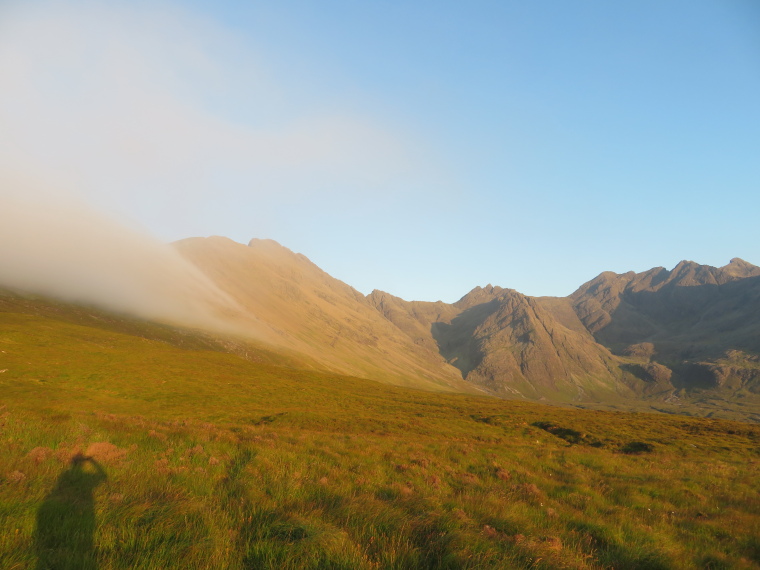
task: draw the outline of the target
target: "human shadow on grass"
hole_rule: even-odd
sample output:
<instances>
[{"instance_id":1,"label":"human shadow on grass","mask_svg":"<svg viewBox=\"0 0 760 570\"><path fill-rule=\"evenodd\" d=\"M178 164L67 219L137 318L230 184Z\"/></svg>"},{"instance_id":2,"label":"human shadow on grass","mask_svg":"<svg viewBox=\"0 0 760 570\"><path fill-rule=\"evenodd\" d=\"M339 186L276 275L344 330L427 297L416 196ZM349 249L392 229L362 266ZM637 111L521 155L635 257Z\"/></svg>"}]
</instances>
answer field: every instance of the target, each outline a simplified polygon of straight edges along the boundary
<instances>
[{"instance_id":1,"label":"human shadow on grass","mask_svg":"<svg viewBox=\"0 0 760 570\"><path fill-rule=\"evenodd\" d=\"M106 479L106 473L94 458L78 454L72 458L70 467L59 476L55 487L46 498L37 514L37 525L35 535L35 543L38 560L36 570L56 570L63 569L94 570L98 567L93 544L93 538L96 525L93 493L94 489Z\"/></svg>"}]
</instances>

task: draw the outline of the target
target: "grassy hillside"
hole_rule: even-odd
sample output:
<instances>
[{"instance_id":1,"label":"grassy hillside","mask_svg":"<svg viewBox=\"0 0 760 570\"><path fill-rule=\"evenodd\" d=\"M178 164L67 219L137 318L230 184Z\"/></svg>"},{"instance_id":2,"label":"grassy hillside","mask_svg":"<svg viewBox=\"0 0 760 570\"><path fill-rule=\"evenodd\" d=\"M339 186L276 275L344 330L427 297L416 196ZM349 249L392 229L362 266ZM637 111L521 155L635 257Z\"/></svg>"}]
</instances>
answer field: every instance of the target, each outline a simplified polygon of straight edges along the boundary
<instances>
[{"instance_id":1,"label":"grassy hillside","mask_svg":"<svg viewBox=\"0 0 760 570\"><path fill-rule=\"evenodd\" d=\"M753 424L665 415L576 410L471 396L423 392L363 380L294 368L293 363L252 347L236 347L247 359L227 352L212 338L144 323L76 312L80 309L15 301L0 307L0 396L0 567L5 568L331 568L755 568L760 566L760 428Z\"/></svg>"},{"instance_id":2,"label":"grassy hillside","mask_svg":"<svg viewBox=\"0 0 760 570\"><path fill-rule=\"evenodd\" d=\"M243 330L251 331L274 346L286 347L320 364L322 368L340 374L370 377L396 385L452 392L483 393L471 384L463 381L460 374L435 351L417 344L379 314L358 291L327 274L302 255L293 252L271 240L253 240L246 246L221 237L185 239L175 243L174 247L238 304L241 310L226 317Z\"/></svg>"}]
</instances>

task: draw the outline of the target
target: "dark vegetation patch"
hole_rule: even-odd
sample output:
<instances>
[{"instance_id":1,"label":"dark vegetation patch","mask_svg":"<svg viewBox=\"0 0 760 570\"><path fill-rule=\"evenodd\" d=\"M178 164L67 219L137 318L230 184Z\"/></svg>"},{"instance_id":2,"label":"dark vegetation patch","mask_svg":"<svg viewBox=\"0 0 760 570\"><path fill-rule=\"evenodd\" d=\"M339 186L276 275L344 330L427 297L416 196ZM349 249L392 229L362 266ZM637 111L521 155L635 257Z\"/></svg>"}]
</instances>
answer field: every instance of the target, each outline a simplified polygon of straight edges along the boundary
<instances>
[{"instance_id":1,"label":"dark vegetation patch","mask_svg":"<svg viewBox=\"0 0 760 570\"><path fill-rule=\"evenodd\" d=\"M279 418L285 416L288 412L282 412L270 415L266 415L259 418L251 421L252 425L263 425L270 424L274 422Z\"/></svg>"},{"instance_id":2,"label":"dark vegetation patch","mask_svg":"<svg viewBox=\"0 0 760 570\"><path fill-rule=\"evenodd\" d=\"M628 454L633 454L650 453L654 451L654 446L648 443L639 441L633 441L628 443L627 443L621 448L621 452Z\"/></svg>"},{"instance_id":3,"label":"dark vegetation patch","mask_svg":"<svg viewBox=\"0 0 760 570\"><path fill-rule=\"evenodd\" d=\"M545 421L540 421L532 423L532 425L550 433L555 436L566 441L571 444L575 444L586 445L599 448L604 447L604 443L598 439L590 435L568 428L561 427L551 422Z\"/></svg>"}]
</instances>

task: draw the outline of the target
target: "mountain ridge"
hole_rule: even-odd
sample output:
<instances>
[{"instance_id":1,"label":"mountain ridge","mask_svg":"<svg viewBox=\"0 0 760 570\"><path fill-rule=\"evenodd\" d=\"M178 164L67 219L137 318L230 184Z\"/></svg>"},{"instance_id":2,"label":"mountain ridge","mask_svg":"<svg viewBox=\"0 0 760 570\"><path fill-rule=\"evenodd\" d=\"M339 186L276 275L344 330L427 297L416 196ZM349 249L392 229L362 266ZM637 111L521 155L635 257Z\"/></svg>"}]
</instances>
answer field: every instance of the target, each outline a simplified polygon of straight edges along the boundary
<instances>
[{"instance_id":1,"label":"mountain ridge","mask_svg":"<svg viewBox=\"0 0 760 570\"><path fill-rule=\"evenodd\" d=\"M683 260L670 270L659 266L642 272L602 272L565 297L534 297L492 284L474 287L455 302L408 301L377 289L366 295L325 272L305 256L268 239L251 239L247 245L219 236L190 238L173 243L172 248L217 291L204 309L225 325L225 340L215 344L237 353L245 352L246 339L253 339L260 350L306 369L317 369L425 390L459 392L582 406L592 405L625 406L634 400L672 407L697 401L712 410L728 407L760 420L760 268L736 256L720 268ZM220 295L230 302L219 303Z\"/></svg>"},{"instance_id":2,"label":"mountain ridge","mask_svg":"<svg viewBox=\"0 0 760 570\"><path fill-rule=\"evenodd\" d=\"M329 370L342 373L383 379L392 383L449 391L478 392L477 388L465 383L437 353L416 345L370 305L362 294L343 282L332 277L303 255L294 252L272 240L252 239L247 246L224 238L190 238L174 243L175 247L183 257L195 265L214 283L242 307L242 312L233 318L242 329L250 322L265 341L306 355Z\"/></svg>"},{"instance_id":3,"label":"mountain ridge","mask_svg":"<svg viewBox=\"0 0 760 570\"><path fill-rule=\"evenodd\" d=\"M252 239L247 246L221 238L192 238L174 244L180 252L269 331L269 340L303 353L328 369L428 389L483 392L494 396L574 404L637 400L680 402L708 398L760 407L760 340L760 268L737 257L720 268L683 260L670 270L660 266L641 272L602 272L566 297L530 297L517 291L490 284L475 287L453 303L406 300L376 289L366 296L330 276L311 261L271 240Z\"/></svg>"},{"instance_id":4,"label":"mountain ridge","mask_svg":"<svg viewBox=\"0 0 760 570\"><path fill-rule=\"evenodd\" d=\"M474 288L454 303L407 302L384 292L374 291L367 297L384 315L408 333L413 322L415 343L437 344L442 355L461 370L463 377L498 395L544 399L583 400L602 389L601 397L644 397L677 400L697 391L722 390L732 396L755 398L760 392L760 368L757 364L760 347L760 268L736 256L726 265L718 268L683 259L671 271L659 266L643 272L602 272L566 297L531 297L490 284ZM421 317L421 307L427 307L427 321Z\"/></svg>"}]
</instances>

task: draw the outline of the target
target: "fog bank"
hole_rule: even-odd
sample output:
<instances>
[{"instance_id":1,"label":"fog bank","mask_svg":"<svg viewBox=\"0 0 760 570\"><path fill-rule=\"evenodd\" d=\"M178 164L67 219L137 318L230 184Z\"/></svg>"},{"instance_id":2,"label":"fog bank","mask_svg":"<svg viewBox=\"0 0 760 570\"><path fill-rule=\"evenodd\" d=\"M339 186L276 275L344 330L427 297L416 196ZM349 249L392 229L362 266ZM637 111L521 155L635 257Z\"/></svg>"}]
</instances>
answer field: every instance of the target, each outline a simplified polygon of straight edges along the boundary
<instances>
[{"instance_id":1,"label":"fog bank","mask_svg":"<svg viewBox=\"0 0 760 570\"><path fill-rule=\"evenodd\" d=\"M76 205L49 196L44 200L24 198L8 190L9 181L0 180L5 185L0 191L0 286L54 297L65 301L88 304L144 318L215 329L229 328L218 315L222 312L236 311L236 304L197 269L171 247L81 205Z\"/></svg>"}]
</instances>

